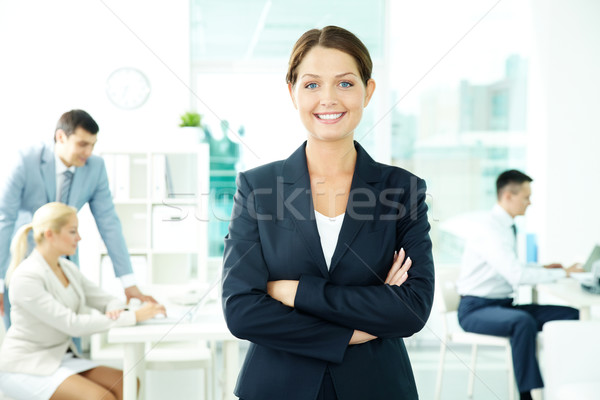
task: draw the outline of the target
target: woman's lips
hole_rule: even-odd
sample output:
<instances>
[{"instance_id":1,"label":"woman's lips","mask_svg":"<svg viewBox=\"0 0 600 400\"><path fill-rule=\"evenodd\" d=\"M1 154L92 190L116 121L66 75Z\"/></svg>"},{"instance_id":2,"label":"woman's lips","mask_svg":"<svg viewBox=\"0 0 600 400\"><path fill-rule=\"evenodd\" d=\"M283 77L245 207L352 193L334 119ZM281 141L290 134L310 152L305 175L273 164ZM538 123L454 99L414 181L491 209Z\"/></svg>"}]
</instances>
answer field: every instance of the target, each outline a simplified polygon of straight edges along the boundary
<instances>
[{"instance_id":1,"label":"woman's lips","mask_svg":"<svg viewBox=\"0 0 600 400\"><path fill-rule=\"evenodd\" d=\"M315 113L314 115L317 120L322 123L329 124L335 123L339 121L346 113L347 112L340 112L336 113Z\"/></svg>"}]
</instances>

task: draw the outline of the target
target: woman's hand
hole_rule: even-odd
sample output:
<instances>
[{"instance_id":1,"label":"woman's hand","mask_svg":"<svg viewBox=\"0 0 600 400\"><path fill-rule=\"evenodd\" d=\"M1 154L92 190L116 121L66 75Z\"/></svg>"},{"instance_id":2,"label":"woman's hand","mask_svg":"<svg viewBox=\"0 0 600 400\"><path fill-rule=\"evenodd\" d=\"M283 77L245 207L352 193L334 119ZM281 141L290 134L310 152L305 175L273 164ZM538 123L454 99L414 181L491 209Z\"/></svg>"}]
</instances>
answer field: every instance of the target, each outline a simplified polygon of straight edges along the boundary
<instances>
[{"instance_id":1,"label":"woman's hand","mask_svg":"<svg viewBox=\"0 0 600 400\"><path fill-rule=\"evenodd\" d=\"M289 307L294 307L294 302L296 294L299 281L295 280L279 280L277 281L271 281L267 282L267 293L273 298L279 301L285 305Z\"/></svg>"},{"instance_id":2,"label":"woman's hand","mask_svg":"<svg viewBox=\"0 0 600 400\"><path fill-rule=\"evenodd\" d=\"M122 309L118 309L116 310L111 310L106 312L105 315L109 318L113 320L117 320L123 311Z\"/></svg>"},{"instance_id":3,"label":"woman's hand","mask_svg":"<svg viewBox=\"0 0 600 400\"><path fill-rule=\"evenodd\" d=\"M576 263L567 268L564 268L566 273L567 278L568 277L571 276L572 273L580 273L585 272L580 263Z\"/></svg>"},{"instance_id":4,"label":"woman's hand","mask_svg":"<svg viewBox=\"0 0 600 400\"><path fill-rule=\"evenodd\" d=\"M405 262L404 260L406 255L404 250L405 249L401 248L400 252L394 254L394 261L392 266L385 280L385 284L400 286L405 282L408 277L407 273L410 268L412 264L412 260L408 257Z\"/></svg>"},{"instance_id":5,"label":"woman's hand","mask_svg":"<svg viewBox=\"0 0 600 400\"><path fill-rule=\"evenodd\" d=\"M137 322L141 322L155 317L156 315L161 314L166 315L166 310L164 306L160 304L149 302L143 304L140 308L135 311L136 319Z\"/></svg>"},{"instance_id":6,"label":"woman's hand","mask_svg":"<svg viewBox=\"0 0 600 400\"><path fill-rule=\"evenodd\" d=\"M350 340L349 345L362 344L377 338L377 337L362 331L356 330L354 330L353 334Z\"/></svg>"}]
</instances>

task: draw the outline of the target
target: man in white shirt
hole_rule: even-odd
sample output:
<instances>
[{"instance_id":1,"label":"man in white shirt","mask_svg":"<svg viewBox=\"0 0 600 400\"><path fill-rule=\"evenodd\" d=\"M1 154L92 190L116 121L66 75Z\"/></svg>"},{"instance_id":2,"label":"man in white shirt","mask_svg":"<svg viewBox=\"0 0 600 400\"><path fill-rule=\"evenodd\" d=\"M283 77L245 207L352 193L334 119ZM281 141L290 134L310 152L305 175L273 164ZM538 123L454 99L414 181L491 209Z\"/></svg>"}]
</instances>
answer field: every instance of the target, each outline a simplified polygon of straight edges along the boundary
<instances>
[{"instance_id":1,"label":"man in white shirt","mask_svg":"<svg viewBox=\"0 0 600 400\"><path fill-rule=\"evenodd\" d=\"M521 399L531 399L531 389L544 387L536 356L536 337L545 322L553 320L579 319L579 311L570 307L532 304L524 305L514 305L512 296L519 285L549 282L568 275L572 272L580 272L578 264L565 269L561 264L550 264L543 267L525 265L518 260L516 248L516 228L513 221L516 216L523 215L530 204L531 186L531 178L519 171L510 170L502 173L496 181L498 202L489 213L479 223L466 244L461 265L461 271L457 284L457 289L461 297L458 313L459 322L464 331L493 335L510 337L512 350L514 371Z\"/></svg>"}]
</instances>

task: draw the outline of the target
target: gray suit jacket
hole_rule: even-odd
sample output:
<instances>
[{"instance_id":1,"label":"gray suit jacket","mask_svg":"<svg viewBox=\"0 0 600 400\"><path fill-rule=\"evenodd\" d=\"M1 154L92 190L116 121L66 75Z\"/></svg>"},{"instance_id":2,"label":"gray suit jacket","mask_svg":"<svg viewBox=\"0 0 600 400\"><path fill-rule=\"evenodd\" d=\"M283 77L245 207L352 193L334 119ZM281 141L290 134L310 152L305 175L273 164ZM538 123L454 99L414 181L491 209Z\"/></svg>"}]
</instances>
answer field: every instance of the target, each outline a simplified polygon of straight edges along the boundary
<instances>
[{"instance_id":1,"label":"gray suit jacket","mask_svg":"<svg viewBox=\"0 0 600 400\"><path fill-rule=\"evenodd\" d=\"M19 153L18 158L1 184L0 193L0 279L4 278L10 259L10 242L17 228L31 221L34 212L43 205L56 200L56 185L55 158L52 144L41 144L29 148ZM88 203L113 264L116 277L132 273L131 261L122 231L121 224L115 210L108 184L107 175L103 159L92 155L84 166L76 168L67 203L79 210ZM77 264L77 257L71 259Z\"/></svg>"},{"instance_id":2,"label":"gray suit jacket","mask_svg":"<svg viewBox=\"0 0 600 400\"><path fill-rule=\"evenodd\" d=\"M103 312L124 307L121 301L105 292L83 276L74 263L62 258L58 261L69 281L81 300L79 309L74 311L66 306L66 289L50 268L41 254L34 250L30 256L17 267L11 279L9 296L12 304L11 314L12 324L8 331L0 348L0 370L4 371L43 375L52 374L58 367L68 347L76 354L79 354L70 337L87 335L104 331L116 326L130 326L136 323L135 313L131 311L124 311L117 320L111 320L103 314L89 313L90 307Z\"/></svg>"}]
</instances>

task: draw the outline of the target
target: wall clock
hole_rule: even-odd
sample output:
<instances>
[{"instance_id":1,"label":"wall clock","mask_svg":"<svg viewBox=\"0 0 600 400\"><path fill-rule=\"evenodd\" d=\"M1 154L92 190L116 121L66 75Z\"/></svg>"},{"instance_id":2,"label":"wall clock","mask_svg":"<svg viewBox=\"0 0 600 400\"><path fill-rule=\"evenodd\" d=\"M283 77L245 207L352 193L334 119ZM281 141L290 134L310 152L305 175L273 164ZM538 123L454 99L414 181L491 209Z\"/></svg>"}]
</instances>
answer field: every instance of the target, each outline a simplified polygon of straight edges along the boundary
<instances>
[{"instance_id":1,"label":"wall clock","mask_svg":"<svg viewBox=\"0 0 600 400\"><path fill-rule=\"evenodd\" d=\"M113 104L119 108L131 110L141 107L147 100L151 91L150 83L147 77L139 69L128 67L124 67L113 71L109 76L106 82L106 92L108 97Z\"/></svg>"}]
</instances>

